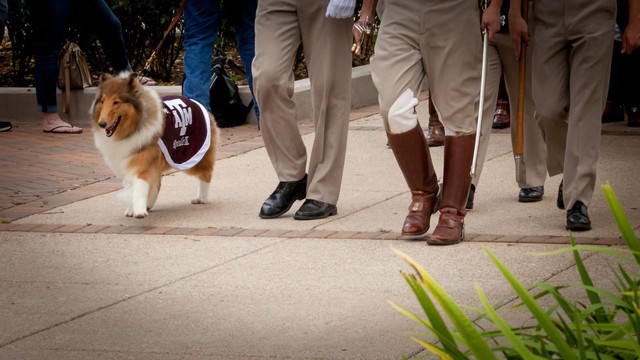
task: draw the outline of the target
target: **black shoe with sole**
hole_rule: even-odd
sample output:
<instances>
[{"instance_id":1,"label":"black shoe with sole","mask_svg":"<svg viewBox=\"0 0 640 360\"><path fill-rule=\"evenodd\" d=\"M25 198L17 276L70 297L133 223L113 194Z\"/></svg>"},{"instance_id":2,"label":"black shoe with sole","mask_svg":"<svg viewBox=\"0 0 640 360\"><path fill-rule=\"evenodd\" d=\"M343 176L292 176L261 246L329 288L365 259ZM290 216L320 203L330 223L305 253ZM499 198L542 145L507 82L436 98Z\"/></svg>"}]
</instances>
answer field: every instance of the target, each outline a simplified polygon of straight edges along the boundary
<instances>
[{"instance_id":1,"label":"black shoe with sole","mask_svg":"<svg viewBox=\"0 0 640 360\"><path fill-rule=\"evenodd\" d=\"M565 209L564 201L563 196L563 180L562 180L559 186L558 192L556 206L557 204L558 209Z\"/></svg>"},{"instance_id":2,"label":"black shoe with sole","mask_svg":"<svg viewBox=\"0 0 640 360\"><path fill-rule=\"evenodd\" d=\"M518 202L537 202L542 200L544 193L544 186L535 186L537 187L525 188L521 188L518 197Z\"/></svg>"},{"instance_id":3,"label":"black shoe with sole","mask_svg":"<svg viewBox=\"0 0 640 360\"><path fill-rule=\"evenodd\" d=\"M301 180L288 182L280 182L273 193L266 199L261 208L259 214L260 218L269 219L279 217L288 211L296 200L303 200L306 196L307 176L306 174Z\"/></svg>"},{"instance_id":4,"label":"black shoe with sole","mask_svg":"<svg viewBox=\"0 0 640 360\"><path fill-rule=\"evenodd\" d=\"M586 231L591 230L591 222L588 215L587 208L581 201L577 201L572 208L567 211L567 222L566 229L573 231Z\"/></svg>"},{"instance_id":5,"label":"black shoe with sole","mask_svg":"<svg viewBox=\"0 0 640 360\"><path fill-rule=\"evenodd\" d=\"M4 132L8 131L12 129L12 125L10 122L0 121L0 132Z\"/></svg>"},{"instance_id":6,"label":"black shoe with sole","mask_svg":"<svg viewBox=\"0 0 640 360\"><path fill-rule=\"evenodd\" d=\"M627 126L630 127L640 127L640 107L636 106L630 106L627 112L628 121Z\"/></svg>"},{"instance_id":7,"label":"black shoe with sole","mask_svg":"<svg viewBox=\"0 0 640 360\"><path fill-rule=\"evenodd\" d=\"M300 220L312 220L325 218L337 214L337 206L323 202L317 200L307 199L295 214L293 219Z\"/></svg>"}]
</instances>

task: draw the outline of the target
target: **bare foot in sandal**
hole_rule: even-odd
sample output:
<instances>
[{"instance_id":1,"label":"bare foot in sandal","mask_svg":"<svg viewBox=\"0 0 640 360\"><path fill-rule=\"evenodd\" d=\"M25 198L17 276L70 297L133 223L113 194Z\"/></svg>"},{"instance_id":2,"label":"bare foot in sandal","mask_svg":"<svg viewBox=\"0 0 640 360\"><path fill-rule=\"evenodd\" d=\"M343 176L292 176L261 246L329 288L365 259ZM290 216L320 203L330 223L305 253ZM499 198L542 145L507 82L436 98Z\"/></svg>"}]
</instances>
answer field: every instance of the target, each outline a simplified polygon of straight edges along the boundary
<instances>
[{"instance_id":1,"label":"bare foot in sandal","mask_svg":"<svg viewBox=\"0 0 640 360\"><path fill-rule=\"evenodd\" d=\"M148 77L143 76L139 76L137 79L142 85L147 86L156 86L157 84L154 80Z\"/></svg>"},{"instance_id":2,"label":"bare foot in sandal","mask_svg":"<svg viewBox=\"0 0 640 360\"><path fill-rule=\"evenodd\" d=\"M82 133L83 129L79 127L76 127L65 122L61 119L57 113L44 113L43 120L43 132L47 133L66 134L78 134Z\"/></svg>"}]
</instances>

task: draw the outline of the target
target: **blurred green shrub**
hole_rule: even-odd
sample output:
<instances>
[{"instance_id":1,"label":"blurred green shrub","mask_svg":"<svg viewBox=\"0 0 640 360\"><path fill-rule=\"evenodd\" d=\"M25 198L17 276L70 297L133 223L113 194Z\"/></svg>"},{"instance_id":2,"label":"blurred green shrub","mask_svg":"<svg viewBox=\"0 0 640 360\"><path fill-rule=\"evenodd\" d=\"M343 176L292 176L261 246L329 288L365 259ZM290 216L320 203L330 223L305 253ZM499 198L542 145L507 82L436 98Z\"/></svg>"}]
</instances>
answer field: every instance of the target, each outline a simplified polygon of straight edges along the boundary
<instances>
[{"instance_id":1,"label":"blurred green shrub","mask_svg":"<svg viewBox=\"0 0 640 360\"><path fill-rule=\"evenodd\" d=\"M129 59L134 71L141 71L168 27L183 0L150 0L146 1L128 0L105 0L120 20ZM33 85L33 36L28 8L25 0L8 0L9 10L9 17L7 25L8 35L0 46L0 86L12 86L21 87ZM170 31L153 64L150 75L157 81L168 83L180 83L182 79L183 33L184 25L181 17L175 27ZM68 39L77 42L86 54L93 76L111 70L96 36L91 32L72 24L69 33ZM227 20L231 16L223 0L221 6L221 30L216 48L231 56L235 49L235 31ZM297 57L296 66L296 78L305 77L303 50L299 49ZM354 59L353 66L367 64L373 50L373 46L366 59ZM362 0L357 0L356 13L361 6ZM242 67L240 60L235 63Z\"/></svg>"}]
</instances>

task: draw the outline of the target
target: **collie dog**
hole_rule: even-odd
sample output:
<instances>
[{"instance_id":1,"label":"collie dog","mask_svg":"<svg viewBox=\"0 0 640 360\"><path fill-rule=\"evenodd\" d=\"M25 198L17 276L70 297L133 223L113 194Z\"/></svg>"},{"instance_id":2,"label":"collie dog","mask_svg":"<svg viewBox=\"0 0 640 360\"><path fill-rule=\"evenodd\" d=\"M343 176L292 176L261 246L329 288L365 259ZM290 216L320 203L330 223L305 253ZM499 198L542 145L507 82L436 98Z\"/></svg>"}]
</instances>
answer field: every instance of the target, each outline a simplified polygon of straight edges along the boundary
<instances>
[{"instance_id":1,"label":"collie dog","mask_svg":"<svg viewBox=\"0 0 640 360\"><path fill-rule=\"evenodd\" d=\"M93 123L95 145L115 175L122 179L124 188L119 197L127 203L125 213L127 217L145 218L155 203L160 189L162 174L172 169L183 171L200 179L197 198L191 201L192 204L206 204L214 167L219 136L216 124L210 113L200 104L192 100L176 96L171 96L162 98L151 88L143 86L137 79L137 74L129 72L114 76L105 73L101 76L97 94L90 111Z\"/></svg>"}]
</instances>

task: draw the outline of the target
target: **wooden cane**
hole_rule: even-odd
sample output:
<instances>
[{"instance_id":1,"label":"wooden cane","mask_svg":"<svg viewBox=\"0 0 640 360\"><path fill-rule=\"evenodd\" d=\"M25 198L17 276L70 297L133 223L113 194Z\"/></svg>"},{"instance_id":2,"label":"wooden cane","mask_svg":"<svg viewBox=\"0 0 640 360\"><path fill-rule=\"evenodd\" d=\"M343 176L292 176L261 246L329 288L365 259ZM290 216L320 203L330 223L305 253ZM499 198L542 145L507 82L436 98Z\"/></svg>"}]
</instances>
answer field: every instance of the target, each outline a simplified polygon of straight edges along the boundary
<instances>
[{"instance_id":1,"label":"wooden cane","mask_svg":"<svg viewBox=\"0 0 640 360\"><path fill-rule=\"evenodd\" d=\"M525 90L526 78L526 56L527 51L526 44L522 43L521 48L519 68L518 106L517 107L516 132L515 141L514 156L516 168L516 181L520 181L520 170L523 163L523 138L524 134L523 130L524 116ZM522 15L524 19L528 21L528 0L522 0Z\"/></svg>"},{"instance_id":2,"label":"wooden cane","mask_svg":"<svg viewBox=\"0 0 640 360\"><path fill-rule=\"evenodd\" d=\"M156 56L163 44L166 38L170 32L177 23L185 8L188 0L183 0L182 4L178 9L173 18L167 29L164 31L163 36L145 64L143 69L141 72L141 76L148 76L150 72L152 66L156 59Z\"/></svg>"}]
</instances>

